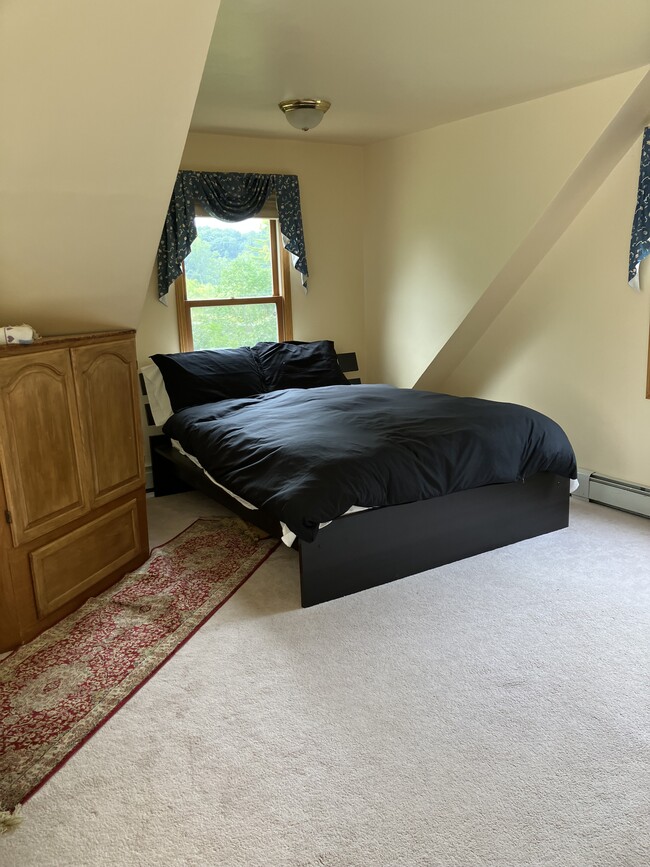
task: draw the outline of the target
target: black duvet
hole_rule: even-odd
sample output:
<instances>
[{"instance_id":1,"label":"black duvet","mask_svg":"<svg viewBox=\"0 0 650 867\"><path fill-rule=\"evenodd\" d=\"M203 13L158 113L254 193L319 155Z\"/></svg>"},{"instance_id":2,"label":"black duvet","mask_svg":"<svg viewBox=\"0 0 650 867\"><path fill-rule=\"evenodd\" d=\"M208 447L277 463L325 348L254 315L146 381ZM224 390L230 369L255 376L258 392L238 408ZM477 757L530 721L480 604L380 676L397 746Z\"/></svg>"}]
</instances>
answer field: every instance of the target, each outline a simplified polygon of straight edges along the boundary
<instances>
[{"instance_id":1,"label":"black duvet","mask_svg":"<svg viewBox=\"0 0 650 867\"><path fill-rule=\"evenodd\" d=\"M576 463L572 448L562 429L548 417L523 406L378 385L344 385L309 389L289 389L242 399L232 399L184 409L167 420L163 432L180 442L186 452L196 457L216 482L285 523L301 540L313 541L320 524L345 513L352 505L374 507L407 503L480 486L522 480L544 471L575 479Z\"/></svg>"}]
</instances>

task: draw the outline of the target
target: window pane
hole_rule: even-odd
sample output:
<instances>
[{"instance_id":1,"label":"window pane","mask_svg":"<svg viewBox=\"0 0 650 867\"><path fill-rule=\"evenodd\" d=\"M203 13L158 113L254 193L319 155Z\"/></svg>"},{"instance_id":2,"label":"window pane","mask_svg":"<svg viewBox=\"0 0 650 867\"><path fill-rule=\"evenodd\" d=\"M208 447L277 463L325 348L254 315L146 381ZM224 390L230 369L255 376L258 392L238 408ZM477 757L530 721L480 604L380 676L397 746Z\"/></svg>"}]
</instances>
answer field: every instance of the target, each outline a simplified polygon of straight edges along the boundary
<instances>
[{"instance_id":1,"label":"window pane","mask_svg":"<svg viewBox=\"0 0 650 867\"><path fill-rule=\"evenodd\" d=\"M253 345L259 341L278 341L278 335L276 305L272 303L190 308L194 349L229 348Z\"/></svg>"},{"instance_id":2,"label":"window pane","mask_svg":"<svg viewBox=\"0 0 650 867\"><path fill-rule=\"evenodd\" d=\"M269 220L255 218L235 223L228 223L212 218L196 217L198 235L193 243L190 254L185 260L187 300L227 299L242 297L264 297L273 295L273 279L270 243Z\"/></svg>"}]
</instances>

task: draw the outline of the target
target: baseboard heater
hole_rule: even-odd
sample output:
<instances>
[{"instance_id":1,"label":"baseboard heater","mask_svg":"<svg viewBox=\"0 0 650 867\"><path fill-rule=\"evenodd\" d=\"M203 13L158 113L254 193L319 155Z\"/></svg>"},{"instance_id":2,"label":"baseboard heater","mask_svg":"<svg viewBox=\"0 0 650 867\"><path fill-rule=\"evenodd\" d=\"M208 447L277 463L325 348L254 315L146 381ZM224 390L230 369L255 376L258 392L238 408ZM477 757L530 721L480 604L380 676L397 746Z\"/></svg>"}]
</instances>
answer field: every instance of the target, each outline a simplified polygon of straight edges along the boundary
<instances>
[{"instance_id":1,"label":"baseboard heater","mask_svg":"<svg viewBox=\"0 0 650 867\"><path fill-rule=\"evenodd\" d=\"M588 469L578 468L578 475L579 487L573 496L624 511L650 518L650 487L606 477Z\"/></svg>"}]
</instances>

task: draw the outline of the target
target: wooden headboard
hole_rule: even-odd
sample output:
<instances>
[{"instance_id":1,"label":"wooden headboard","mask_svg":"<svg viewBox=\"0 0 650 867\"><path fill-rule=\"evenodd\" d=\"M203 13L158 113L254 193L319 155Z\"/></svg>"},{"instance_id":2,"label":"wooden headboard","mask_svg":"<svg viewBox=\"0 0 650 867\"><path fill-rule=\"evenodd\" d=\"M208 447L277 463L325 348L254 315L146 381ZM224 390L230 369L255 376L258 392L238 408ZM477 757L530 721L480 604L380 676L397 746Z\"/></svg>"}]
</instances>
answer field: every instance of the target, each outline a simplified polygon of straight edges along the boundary
<instances>
[{"instance_id":1,"label":"wooden headboard","mask_svg":"<svg viewBox=\"0 0 650 867\"><path fill-rule=\"evenodd\" d=\"M337 354L338 363L343 373L345 373L351 384L361 384L361 380L358 376L354 377L348 376L349 373L358 374L358 360L355 352L351 352L347 353Z\"/></svg>"}]
</instances>

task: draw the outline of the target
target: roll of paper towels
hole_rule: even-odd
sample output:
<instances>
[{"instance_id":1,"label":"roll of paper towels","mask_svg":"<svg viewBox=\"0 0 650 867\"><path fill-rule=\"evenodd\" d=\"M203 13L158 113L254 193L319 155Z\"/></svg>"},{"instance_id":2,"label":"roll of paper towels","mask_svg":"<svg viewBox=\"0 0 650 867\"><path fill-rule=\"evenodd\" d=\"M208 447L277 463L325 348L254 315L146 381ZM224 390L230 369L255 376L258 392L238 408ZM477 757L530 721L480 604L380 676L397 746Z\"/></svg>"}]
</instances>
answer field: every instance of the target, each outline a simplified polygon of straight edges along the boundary
<instances>
[{"instance_id":1,"label":"roll of paper towels","mask_svg":"<svg viewBox=\"0 0 650 867\"><path fill-rule=\"evenodd\" d=\"M24 324L19 326L8 326L0 327L0 345L13 345L11 344L23 345L30 344L39 339L40 336L30 325Z\"/></svg>"}]
</instances>

